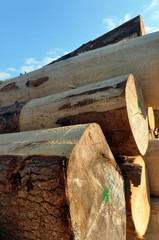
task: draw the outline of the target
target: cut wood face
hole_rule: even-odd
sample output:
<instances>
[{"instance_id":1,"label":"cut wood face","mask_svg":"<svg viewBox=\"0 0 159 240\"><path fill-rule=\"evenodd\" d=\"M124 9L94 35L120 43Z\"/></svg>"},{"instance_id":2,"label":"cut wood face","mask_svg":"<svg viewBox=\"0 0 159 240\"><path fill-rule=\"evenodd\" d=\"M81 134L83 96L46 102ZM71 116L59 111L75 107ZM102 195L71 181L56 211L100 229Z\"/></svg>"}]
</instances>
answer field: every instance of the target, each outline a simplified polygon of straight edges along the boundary
<instances>
[{"instance_id":1,"label":"cut wood face","mask_svg":"<svg viewBox=\"0 0 159 240\"><path fill-rule=\"evenodd\" d=\"M150 192L151 196L158 197L159 197L159 139L154 139L149 141L149 146L146 155L144 157L145 162L147 169L148 174L150 183Z\"/></svg>"},{"instance_id":2,"label":"cut wood face","mask_svg":"<svg viewBox=\"0 0 159 240\"><path fill-rule=\"evenodd\" d=\"M70 203L70 211L72 224L75 234L75 239L87 240L98 239L102 240L105 239L125 239L125 226L124 228L125 220L125 200L123 188L123 180L120 172L114 160L113 156L111 156L109 151L102 150L102 142L104 139L99 138L98 132L90 129L88 133L89 138L85 137L87 134L80 139L79 143L75 147L70 157L67 175L68 185L68 195ZM93 143L93 139L96 139L96 144ZM105 154L100 154L102 152Z\"/></svg>"},{"instance_id":3,"label":"cut wood face","mask_svg":"<svg viewBox=\"0 0 159 240\"><path fill-rule=\"evenodd\" d=\"M159 198L151 198L151 213L149 225L146 233L144 237L145 240L158 240L159 238Z\"/></svg>"},{"instance_id":4,"label":"cut wood face","mask_svg":"<svg viewBox=\"0 0 159 240\"><path fill-rule=\"evenodd\" d=\"M139 86L137 81L135 82L134 78L130 76L127 82L126 89L126 103L128 116L131 128L136 144L137 145L140 152L143 156L145 154L148 146L148 124L147 115L142 94L141 87Z\"/></svg>"},{"instance_id":5,"label":"cut wood face","mask_svg":"<svg viewBox=\"0 0 159 240\"><path fill-rule=\"evenodd\" d=\"M149 128L154 131L155 129L155 119L154 112L152 107L148 107L148 118Z\"/></svg>"},{"instance_id":6,"label":"cut wood face","mask_svg":"<svg viewBox=\"0 0 159 240\"><path fill-rule=\"evenodd\" d=\"M142 157L139 156L135 158L134 164L138 164L142 166L141 182L139 186L137 187L135 187L131 182L131 193L132 191L131 200L132 218L134 223L136 232L139 237L143 237L147 229L149 221L150 215L150 206L149 189L149 185L147 173L144 161Z\"/></svg>"}]
</instances>

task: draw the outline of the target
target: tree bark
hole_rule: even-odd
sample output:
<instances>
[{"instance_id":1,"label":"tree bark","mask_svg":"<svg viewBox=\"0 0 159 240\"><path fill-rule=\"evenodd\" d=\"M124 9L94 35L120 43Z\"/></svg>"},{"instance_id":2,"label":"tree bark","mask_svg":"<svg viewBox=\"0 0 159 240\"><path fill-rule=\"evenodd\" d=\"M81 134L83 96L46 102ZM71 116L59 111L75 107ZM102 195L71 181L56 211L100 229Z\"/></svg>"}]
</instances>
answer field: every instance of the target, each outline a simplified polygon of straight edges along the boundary
<instances>
[{"instance_id":1,"label":"tree bark","mask_svg":"<svg viewBox=\"0 0 159 240\"><path fill-rule=\"evenodd\" d=\"M6 81L2 81L0 85L0 107L13 104L17 101L20 102L27 101L31 99L45 96L59 92L63 92L68 90L71 88L75 88L98 82L126 74L133 73L136 79L141 82L144 99L147 107L151 106L155 109L158 108L159 76L158 68L159 60L159 32L153 33L133 39L87 52L73 58L43 67L40 69Z\"/></svg>"},{"instance_id":2,"label":"tree bark","mask_svg":"<svg viewBox=\"0 0 159 240\"><path fill-rule=\"evenodd\" d=\"M142 238L146 231L148 226L150 214L150 202L149 183L146 169L144 161L142 157L141 156L133 157L128 157L124 156L117 159L118 162L122 160L122 163L120 163L120 167L124 178L125 180L125 190L126 204L127 226L127 239L129 239L129 235L131 234L135 234L137 238Z\"/></svg>"},{"instance_id":3,"label":"tree bark","mask_svg":"<svg viewBox=\"0 0 159 240\"><path fill-rule=\"evenodd\" d=\"M17 131L25 131L46 128L52 128L62 126L96 122L100 125L107 139L113 153L116 155L122 154L131 155L145 154L148 144L148 126L146 112L140 86L135 81L132 75L127 75L83 87L66 92L30 101L24 106L20 112L19 125L15 124L17 127ZM0 111L0 117L2 120L0 124L0 133L10 132L11 126L6 119L10 116L12 117L9 122L14 126L14 119L10 113L15 107L14 105L7 108L3 107Z\"/></svg>"},{"instance_id":4,"label":"tree bark","mask_svg":"<svg viewBox=\"0 0 159 240\"><path fill-rule=\"evenodd\" d=\"M150 184L150 192L151 196L154 196L159 197L159 163L159 139L152 139L154 140L150 140L149 143L148 149L144 158L146 165L148 173Z\"/></svg>"},{"instance_id":5,"label":"tree bark","mask_svg":"<svg viewBox=\"0 0 159 240\"><path fill-rule=\"evenodd\" d=\"M99 37L92 41L87 42L89 43L84 44L75 50L61 57L56 60L52 61L49 65L57 62L65 60L78 55L78 54L92 50L103 47L108 45L117 43L117 42L126 40L140 36L144 35L146 34L144 25L143 20L141 15L138 16L130 20L116 28L105 34Z\"/></svg>"},{"instance_id":6,"label":"tree bark","mask_svg":"<svg viewBox=\"0 0 159 240\"><path fill-rule=\"evenodd\" d=\"M155 123L155 127L159 129L159 111L155 110L154 113Z\"/></svg>"},{"instance_id":7,"label":"tree bark","mask_svg":"<svg viewBox=\"0 0 159 240\"><path fill-rule=\"evenodd\" d=\"M1 240L45 239L56 240L78 239L81 240L92 240L93 238L101 240L106 239L118 239L123 240L126 236L125 202L123 186L123 179L119 169L106 141L99 125L95 124L83 125L73 126L55 129L1 135L0 140L0 234Z\"/></svg>"}]
</instances>

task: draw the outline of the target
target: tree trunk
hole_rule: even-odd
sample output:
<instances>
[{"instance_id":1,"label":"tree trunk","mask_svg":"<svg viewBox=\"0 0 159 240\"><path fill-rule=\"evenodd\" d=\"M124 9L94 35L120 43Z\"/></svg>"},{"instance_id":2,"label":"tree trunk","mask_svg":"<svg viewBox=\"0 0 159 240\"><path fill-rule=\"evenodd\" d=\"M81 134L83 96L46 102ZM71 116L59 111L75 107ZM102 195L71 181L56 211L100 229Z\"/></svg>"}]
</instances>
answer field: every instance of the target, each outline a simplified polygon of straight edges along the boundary
<instances>
[{"instance_id":1,"label":"tree trunk","mask_svg":"<svg viewBox=\"0 0 159 240\"><path fill-rule=\"evenodd\" d=\"M150 140L149 143L148 149L144 158L146 165L148 173L150 184L150 194L153 196L159 197L159 163L159 139L152 139L154 140Z\"/></svg>"},{"instance_id":2,"label":"tree trunk","mask_svg":"<svg viewBox=\"0 0 159 240\"><path fill-rule=\"evenodd\" d=\"M154 111L152 107L148 107L148 117L149 129L155 131L156 127L155 122L155 118Z\"/></svg>"},{"instance_id":3,"label":"tree trunk","mask_svg":"<svg viewBox=\"0 0 159 240\"><path fill-rule=\"evenodd\" d=\"M155 123L155 127L159 129L159 111L155 110L154 113Z\"/></svg>"},{"instance_id":4,"label":"tree trunk","mask_svg":"<svg viewBox=\"0 0 159 240\"><path fill-rule=\"evenodd\" d=\"M6 81L1 82L0 87L0 105L3 106L14 104L16 101L20 102L27 101L31 99L45 96L59 92L63 92L68 90L71 88L75 88L94 83L126 74L133 73L136 79L141 82L144 99L147 107L151 106L158 109L158 102L159 98L158 94L159 90L159 73L158 69L159 61L159 34L158 32L150 34L126 41L87 52L73 58L43 67L40 69Z\"/></svg>"},{"instance_id":5,"label":"tree trunk","mask_svg":"<svg viewBox=\"0 0 159 240\"><path fill-rule=\"evenodd\" d=\"M140 155L136 157L128 157L118 158L118 161L122 159L123 163L120 163L120 167L124 178L125 180L125 191L126 203L127 225L127 235L131 234L135 234L137 237L142 238L145 233L146 232L149 221L150 213L150 201L149 184L145 164L143 159ZM129 237L126 238L129 240Z\"/></svg>"},{"instance_id":6,"label":"tree trunk","mask_svg":"<svg viewBox=\"0 0 159 240\"><path fill-rule=\"evenodd\" d=\"M118 239L123 240L126 236L125 202L123 186L123 180L120 172L102 132L98 124L90 124L88 125L82 125L22 133L6 134L0 137L0 198L0 234L1 240L45 239L56 240L78 239L81 240L92 240L93 238L101 240L106 239Z\"/></svg>"},{"instance_id":7,"label":"tree trunk","mask_svg":"<svg viewBox=\"0 0 159 240\"><path fill-rule=\"evenodd\" d=\"M116 43L120 41L127 40L138 36L145 35L145 29L141 14L140 15L136 17L123 24L107 33L99 37L92 41L87 42L89 43L84 44L80 47L74 51L67 54L50 63L49 65L60 61L65 60L78 55L78 54L92 50L106 46L112 44Z\"/></svg>"},{"instance_id":8,"label":"tree trunk","mask_svg":"<svg viewBox=\"0 0 159 240\"><path fill-rule=\"evenodd\" d=\"M50 96L30 101L22 108L20 115L19 126L16 121L14 125L14 115L12 109L16 108L14 105L9 107L3 107L0 111L0 119L1 117L0 130L1 133L10 132L12 126L14 126L13 130L15 130L15 124L17 127L17 131L24 131L45 128L52 128L62 126L96 122L101 126L114 155L124 154L131 155L145 154L148 144L148 128L146 112L140 87L135 81L132 75L126 75L113 79L90 85L69 91L62 94L50 95Z\"/></svg>"},{"instance_id":9,"label":"tree trunk","mask_svg":"<svg viewBox=\"0 0 159 240\"><path fill-rule=\"evenodd\" d=\"M149 224L147 229L146 233L142 239L147 240L158 240L159 238L159 198L151 198L151 212ZM142 238L138 238L135 234L127 234L127 240L138 240Z\"/></svg>"},{"instance_id":10,"label":"tree trunk","mask_svg":"<svg viewBox=\"0 0 159 240\"><path fill-rule=\"evenodd\" d=\"M158 240L159 238L159 198L151 198L151 213L149 225L146 233L144 237L145 240Z\"/></svg>"}]
</instances>

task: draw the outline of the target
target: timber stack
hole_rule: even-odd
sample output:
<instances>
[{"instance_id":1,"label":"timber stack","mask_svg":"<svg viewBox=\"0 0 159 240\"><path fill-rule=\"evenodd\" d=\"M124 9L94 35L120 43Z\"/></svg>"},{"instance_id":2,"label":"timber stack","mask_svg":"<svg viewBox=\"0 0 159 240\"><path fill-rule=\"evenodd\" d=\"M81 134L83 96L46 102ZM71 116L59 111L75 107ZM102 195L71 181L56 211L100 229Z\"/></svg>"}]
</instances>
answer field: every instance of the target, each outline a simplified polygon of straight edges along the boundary
<instances>
[{"instance_id":1,"label":"timber stack","mask_svg":"<svg viewBox=\"0 0 159 240\"><path fill-rule=\"evenodd\" d=\"M158 165L159 145L158 133L159 119L159 32L146 35L143 21L140 15L98 38L83 45L74 51L37 70L18 77L0 82L0 222L0 240L11 240L74 240L133 240L138 239L155 240L159 239L158 217L159 213L159 169Z\"/></svg>"}]
</instances>

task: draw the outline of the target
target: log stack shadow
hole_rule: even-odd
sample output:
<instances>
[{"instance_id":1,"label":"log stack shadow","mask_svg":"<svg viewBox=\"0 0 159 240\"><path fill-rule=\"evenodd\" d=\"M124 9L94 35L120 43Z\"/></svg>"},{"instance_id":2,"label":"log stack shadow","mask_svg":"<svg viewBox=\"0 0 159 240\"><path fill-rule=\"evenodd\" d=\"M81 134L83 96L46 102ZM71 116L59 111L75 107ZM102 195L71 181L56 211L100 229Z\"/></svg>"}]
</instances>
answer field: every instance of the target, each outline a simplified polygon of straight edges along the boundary
<instances>
[{"instance_id":1,"label":"log stack shadow","mask_svg":"<svg viewBox=\"0 0 159 240\"><path fill-rule=\"evenodd\" d=\"M159 199L158 159L159 143L158 139L159 81L159 32L146 35L141 15L133 19L104 35L87 43L69 54L37 70L0 83L0 214L0 240L37 240L65 240L69 239L80 240L111 240L159 239L159 231L156 223Z\"/></svg>"}]
</instances>

